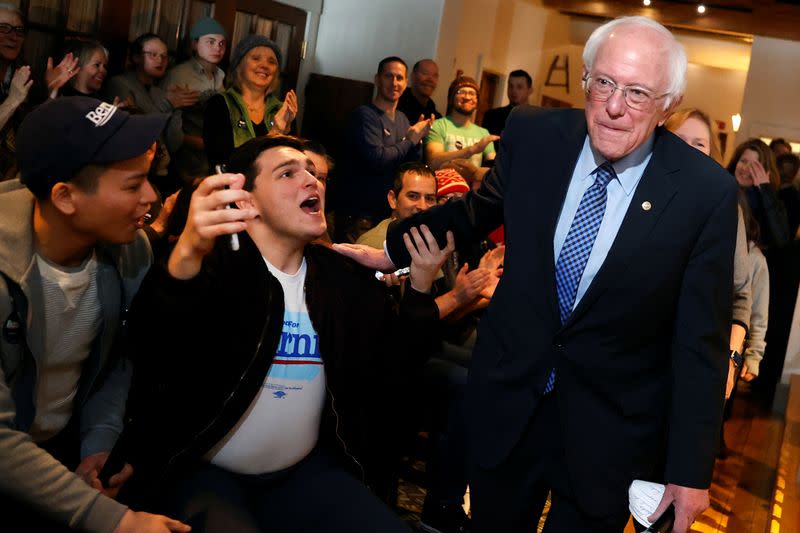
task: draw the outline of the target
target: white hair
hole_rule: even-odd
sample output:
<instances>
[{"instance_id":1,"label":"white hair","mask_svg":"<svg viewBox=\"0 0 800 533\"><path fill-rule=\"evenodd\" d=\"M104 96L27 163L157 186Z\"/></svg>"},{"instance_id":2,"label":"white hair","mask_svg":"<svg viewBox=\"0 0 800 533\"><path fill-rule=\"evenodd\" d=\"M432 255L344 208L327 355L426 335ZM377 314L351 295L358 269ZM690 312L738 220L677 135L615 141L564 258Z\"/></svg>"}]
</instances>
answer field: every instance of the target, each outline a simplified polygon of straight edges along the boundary
<instances>
[{"instance_id":1,"label":"white hair","mask_svg":"<svg viewBox=\"0 0 800 533\"><path fill-rule=\"evenodd\" d=\"M0 2L0 11L10 12L16 15L20 20L24 21L24 17L20 9L15 5L10 3L4 2Z\"/></svg>"},{"instance_id":2,"label":"white hair","mask_svg":"<svg viewBox=\"0 0 800 533\"><path fill-rule=\"evenodd\" d=\"M664 106L665 110L677 99L683 95L686 85L687 59L685 51L683 47L669 30L659 23L649 18L642 16L627 16L617 18L595 29L586 42L583 53L583 61L587 72L591 71L594 61L599 50L614 30L622 26L644 28L654 30L663 36L667 43L667 49L662 51L668 52L668 82Z\"/></svg>"}]
</instances>

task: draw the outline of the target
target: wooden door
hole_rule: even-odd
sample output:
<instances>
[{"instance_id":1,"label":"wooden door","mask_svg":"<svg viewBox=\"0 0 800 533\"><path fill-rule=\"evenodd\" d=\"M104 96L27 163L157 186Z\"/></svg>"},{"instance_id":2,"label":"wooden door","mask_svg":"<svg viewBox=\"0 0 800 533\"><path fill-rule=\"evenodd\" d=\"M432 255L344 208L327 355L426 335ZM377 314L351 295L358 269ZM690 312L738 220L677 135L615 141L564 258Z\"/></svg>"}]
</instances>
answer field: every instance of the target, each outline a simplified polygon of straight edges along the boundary
<instances>
[{"instance_id":1,"label":"wooden door","mask_svg":"<svg viewBox=\"0 0 800 533\"><path fill-rule=\"evenodd\" d=\"M477 124L482 124L484 114L487 110L491 109L494 103L496 94L499 84L500 75L484 70L481 76L478 107L474 122Z\"/></svg>"},{"instance_id":2,"label":"wooden door","mask_svg":"<svg viewBox=\"0 0 800 533\"><path fill-rule=\"evenodd\" d=\"M280 98L290 89L296 88L300 66L304 53L305 31L307 14L304 10L269 0L217 0L215 6L215 16L229 32L229 50L233 50L240 39L246 35L254 33L264 35L275 41L282 53Z\"/></svg>"}]
</instances>

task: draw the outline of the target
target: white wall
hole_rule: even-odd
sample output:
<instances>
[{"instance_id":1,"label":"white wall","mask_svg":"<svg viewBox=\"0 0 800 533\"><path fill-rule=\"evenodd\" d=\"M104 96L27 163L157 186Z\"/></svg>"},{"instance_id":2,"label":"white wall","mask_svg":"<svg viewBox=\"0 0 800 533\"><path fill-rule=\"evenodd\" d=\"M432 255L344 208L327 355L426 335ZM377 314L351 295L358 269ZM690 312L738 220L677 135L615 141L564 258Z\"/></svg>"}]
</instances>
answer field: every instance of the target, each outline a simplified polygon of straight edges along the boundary
<instances>
[{"instance_id":1,"label":"white wall","mask_svg":"<svg viewBox=\"0 0 800 533\"><path fill-rule=\"evenodd\" d=\"M736 142L731 121L732 114L740 113L747 76L747 72L735 70L723 69L690 63L687 72L687 87L685 97L679 108L694 107L706 112L713 121L724 121L725 125L724 131L728 134L726 146L719 148L724 148L725 161L729 158L735 148Z\"/></svg>"},{"instance_id":2,"label":"white wall","mask_svg":"<svg viewBox=\"0 0 800 533\"><path fill-rule=\"evenodd\" d=\"M379 61L385 57L393 55L401 57L410 65L420 59L433 57L435 53L444 0L325 0L321 14L314 55L314 72L321 74L372 82Z\"/></svg>"},{"instance_id":3,"label":"white wall","mask_svg":"<svg viewBox=\"0 0 800 533\"><path fill-rule=\"evenodd\" d=\"M742 105L742 123L736 142L742 142L750 137L782 137L795 141L800 140L800 106L797 99L800 94L800 70L796 67L800 56L800 42L782 40L756 36L753 42L751 60Z\"/></svg>"},{"instance_id":4,"label":"white wall","mask_svg":"<svg viewBox=\"0 0 800 533\"><path fill-rule=\"evenodd\" d=\"M440 85L433 97L440 111L445 109L447 88L459 69L479 82L483 71L488 70L501 76L501 82L493 106L505 105L507 101L505 96L508 71L522 68L535 77L539 62L549 9L533 4L530 0L445 0L440 37L435 58L440 68Z\"/></svg>"}]
</instances>

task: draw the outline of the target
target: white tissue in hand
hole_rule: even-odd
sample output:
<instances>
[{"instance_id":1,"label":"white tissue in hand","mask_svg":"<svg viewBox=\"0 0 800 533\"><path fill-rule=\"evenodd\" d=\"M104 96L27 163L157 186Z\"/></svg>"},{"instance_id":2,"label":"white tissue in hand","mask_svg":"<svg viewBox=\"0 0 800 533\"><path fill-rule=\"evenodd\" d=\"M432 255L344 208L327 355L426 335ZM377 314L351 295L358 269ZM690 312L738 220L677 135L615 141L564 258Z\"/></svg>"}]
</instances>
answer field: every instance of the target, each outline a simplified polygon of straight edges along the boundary
<instances>
[{"instance_id":1,"label":"white tissue in hand","mask_svg":"<svg viewBox=\"0 0 800 533\"><path fill-rule=\"evenodd\" d=\"M647 518L656 511L665 491L665 485L641 480L634 480L629 488L629 509L634 519L644 526L648 527L652 524Z\"/></svg>"}]
</instances>

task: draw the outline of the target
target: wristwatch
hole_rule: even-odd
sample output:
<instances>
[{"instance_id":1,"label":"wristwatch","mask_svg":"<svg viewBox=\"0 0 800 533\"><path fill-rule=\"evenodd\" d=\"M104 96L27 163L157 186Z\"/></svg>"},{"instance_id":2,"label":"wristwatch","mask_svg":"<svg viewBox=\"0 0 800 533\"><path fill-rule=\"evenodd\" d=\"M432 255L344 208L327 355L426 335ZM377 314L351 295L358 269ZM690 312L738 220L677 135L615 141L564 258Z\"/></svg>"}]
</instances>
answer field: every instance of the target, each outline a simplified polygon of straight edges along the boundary
<instances>
[{"instance_id":1,"label":"wristwatch","mask_svg":"<svg viewBox=\"0 0 800 533\"><path fill-rule=\"evenodd\" d=\"M743 358L741 354L736 350L731 350L730 353L730 358L733 362L733 363L736 368L740 368L741 367L743 362Z\"/></svg>"}]
</instances>

